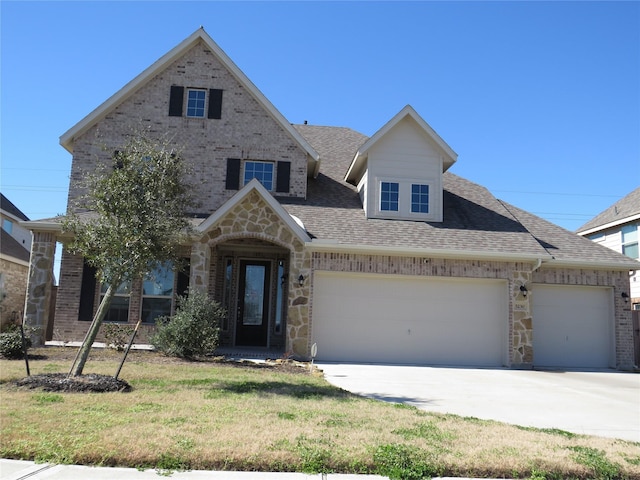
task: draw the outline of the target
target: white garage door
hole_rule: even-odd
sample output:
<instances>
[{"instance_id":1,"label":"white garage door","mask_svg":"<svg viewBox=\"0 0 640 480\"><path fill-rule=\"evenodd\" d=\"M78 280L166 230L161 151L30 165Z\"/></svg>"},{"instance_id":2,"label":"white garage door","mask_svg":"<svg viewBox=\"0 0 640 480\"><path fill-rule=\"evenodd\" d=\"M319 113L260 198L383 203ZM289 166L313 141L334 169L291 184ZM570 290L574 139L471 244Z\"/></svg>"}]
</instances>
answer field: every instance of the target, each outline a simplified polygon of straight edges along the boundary
<instances>
[{"instance_id":1,"label":"white garage door","mask_svg":"<svg viewBox=\"0 0 640 480\"><path fill-rule=\"evenodd\" d=\"M451 365L500 366L505 364L508 310L506 281L431 278L427 277L356 274L316 271L314 275L312 317L312 341L317 343L317 359L328 361L375 362Z\"/></svg>"},{"instance_id":2,"label":"white garage door","mask_svg":"<svg viewBox=\"0 0 640 480\"><path fill-rule=\"evenodd\" d=\"M572 367L605 368L610 367L613 360L613 319L612 292L610 288L594 287L576 287L534 284L532 298L534 365L546 367Z\"/></svg>"}]
</instances>

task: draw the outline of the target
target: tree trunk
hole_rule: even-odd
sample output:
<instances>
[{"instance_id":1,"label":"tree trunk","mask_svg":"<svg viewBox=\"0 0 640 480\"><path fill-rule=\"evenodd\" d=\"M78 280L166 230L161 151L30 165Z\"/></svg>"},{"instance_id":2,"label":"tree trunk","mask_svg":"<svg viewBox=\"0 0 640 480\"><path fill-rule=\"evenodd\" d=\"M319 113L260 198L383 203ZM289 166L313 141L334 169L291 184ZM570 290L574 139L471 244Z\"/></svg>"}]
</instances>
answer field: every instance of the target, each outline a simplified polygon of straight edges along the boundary
<instances>
[{"instance_id":1,"label":"tree trunk","mask_svg":"<svg viewBox=\"0 0 640 480\"><path fill-rule=\"evenodd\" d=\"M88 331L75 359L70 371L69 376L78 376L82 375L83 370L91 350L91 348L96 338L102 323L108 311L115 292L120 282L118 280L111 283L98 307Z\"/></svg>"}]
</instances>

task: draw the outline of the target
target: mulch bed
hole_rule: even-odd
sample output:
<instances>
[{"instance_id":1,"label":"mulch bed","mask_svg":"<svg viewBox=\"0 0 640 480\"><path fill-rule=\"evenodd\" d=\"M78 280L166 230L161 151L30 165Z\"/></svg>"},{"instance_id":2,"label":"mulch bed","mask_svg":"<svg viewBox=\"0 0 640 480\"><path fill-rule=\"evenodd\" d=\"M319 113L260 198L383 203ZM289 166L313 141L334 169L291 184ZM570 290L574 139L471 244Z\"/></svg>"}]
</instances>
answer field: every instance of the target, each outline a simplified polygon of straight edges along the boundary
<instances>
[{"instance_id":1,"label":"mulch bed","mask_svg":"<svg viewBox=\"0 0 640 480\"><path fill-rule=\"evenodd\" d=\"M95 374L90 374L70 377L66 374L60 373L52 374L39 374L26 377L15 382L16 386L34 389L39 389L49 392L92 392L96 393L113 392L129 392L133 388L124 380L116 379L112 376Z\"/></svg>"}]
</instances>

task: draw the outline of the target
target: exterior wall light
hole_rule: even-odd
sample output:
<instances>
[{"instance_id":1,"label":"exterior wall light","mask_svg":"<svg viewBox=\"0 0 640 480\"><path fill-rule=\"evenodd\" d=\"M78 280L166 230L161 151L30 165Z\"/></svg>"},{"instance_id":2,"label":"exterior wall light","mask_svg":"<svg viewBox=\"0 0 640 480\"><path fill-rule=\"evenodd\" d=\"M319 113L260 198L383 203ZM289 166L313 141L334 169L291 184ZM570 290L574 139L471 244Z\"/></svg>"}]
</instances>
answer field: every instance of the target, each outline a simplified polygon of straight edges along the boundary
<instances>
[{"instance_id":1,"label":"exterior wall light","mask_svg":"<svg viewBox=\"0 0 640 480\"><path fill-rule=\"evenodd\" d=\"M622 292L621 295L621 296L626 304L627 303L629 302L629 296L626 292Z\"/></svg>"},{"instance_id":2,"label":"exterior wall light","mask_svg":"<svg viewBox=\"0 0 640 480\"><path fill-rule=\"evenodd\" d=\"M520 291L523 296L523 297L527 297L528 292L527 288L523 285L522 284L519 288Z\"/></svg>"},{"instance_id":3,"label":"exterior wall light","mask_svg":"<svg viewBox=\"0 0 640 480\"><path fill-rule=\"evenodd\" d=\"M305 279L303 275L301 273L298 278L298 283L301 288L304 284L304 281Z\"/></svg>"}]
</instances>

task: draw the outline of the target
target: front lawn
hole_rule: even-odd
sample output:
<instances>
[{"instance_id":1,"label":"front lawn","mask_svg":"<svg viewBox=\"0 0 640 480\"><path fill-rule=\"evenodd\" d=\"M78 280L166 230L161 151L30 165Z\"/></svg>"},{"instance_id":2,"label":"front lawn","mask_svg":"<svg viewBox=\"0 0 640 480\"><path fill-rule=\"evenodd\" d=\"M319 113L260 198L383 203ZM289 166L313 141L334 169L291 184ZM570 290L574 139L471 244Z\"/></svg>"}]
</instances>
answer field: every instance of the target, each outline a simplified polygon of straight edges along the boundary
<instances>
[{"instance_id":1,"label":"front lawn","mask_svg":"<svg viewBox=\"0 0 640 480\"><path fill-rule=\"evenodd\" d=\"M640 443L571 434L563 431L525 428L490 421L424 412L412 407L385 403L355 396L328 384L320 375L312 375L304 368L240 365L214 361L188 362L168 358L153 352L132 352L119 377L134 387L130 393L58 393L17 388L14 382L25 376L24 361L0 359L0 457L76 464L158 468L163 471L180 469L370 473L406 479L434 476L465 476L525 478L619 478L640 479ZM77 349L48 347L29 351L37 358L30 360L31 374L66 372ZM122 355L109 349L92 352L84 372L113 375Z\"/></svg>"}]
</instances>

